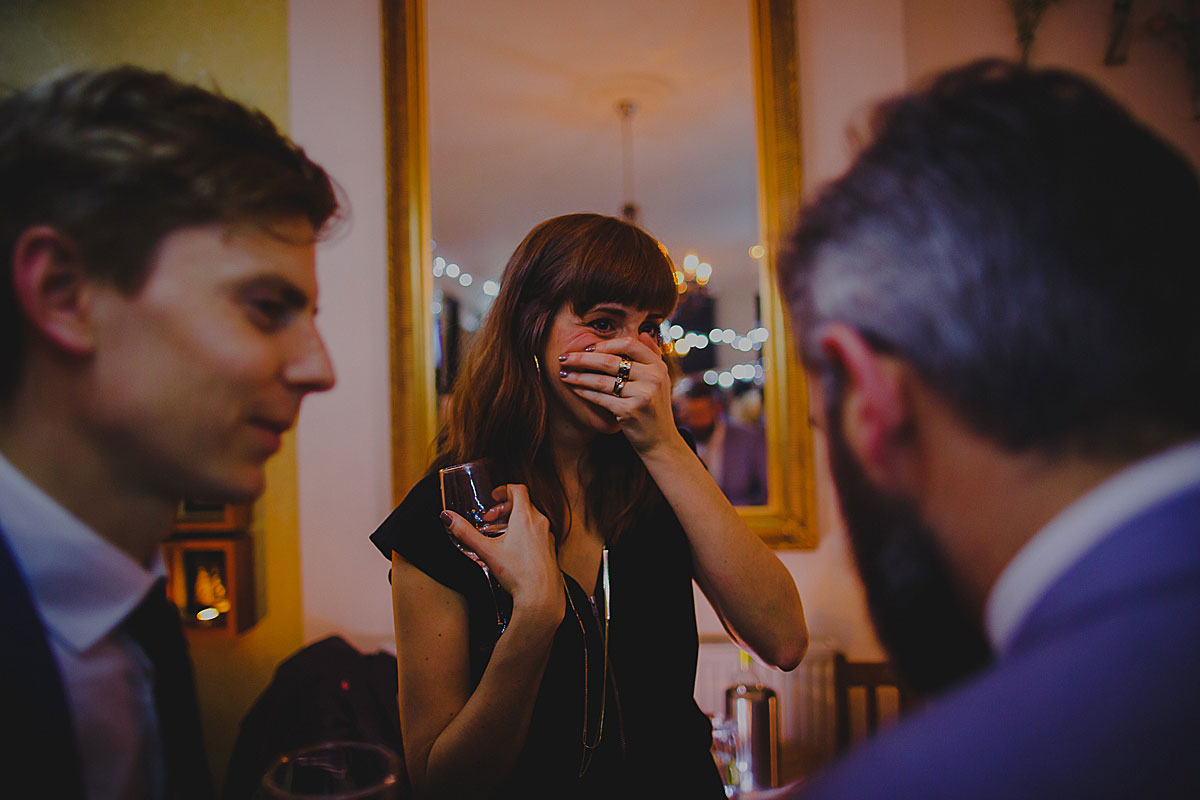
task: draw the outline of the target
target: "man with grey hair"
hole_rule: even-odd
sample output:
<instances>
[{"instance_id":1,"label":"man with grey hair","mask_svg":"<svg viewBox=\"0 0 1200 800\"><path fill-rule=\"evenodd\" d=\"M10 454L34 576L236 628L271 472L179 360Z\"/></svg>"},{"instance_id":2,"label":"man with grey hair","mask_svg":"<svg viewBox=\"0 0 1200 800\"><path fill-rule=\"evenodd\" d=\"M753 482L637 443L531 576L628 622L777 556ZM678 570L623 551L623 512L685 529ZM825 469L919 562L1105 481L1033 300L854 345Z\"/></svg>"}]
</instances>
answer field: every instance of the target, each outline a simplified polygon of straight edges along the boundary
<instances>
[{"instance_id":1,"label":"man with grey hair","mask_svg":"<svg viewBox=\"0 0 1200 800\"><path fill-rule=\"evenodd\" d=\"M871 740L796 793L813 798L1200 797L1200 773L1192 760L1200 747L1200 489L1200 333L1195 306L1200 293L1200 183L1185 159L1085 80L1060 71L1034 71L987 60L960 68L877 108L869 140L851 167L805 210L779 272L826 433L834 481L875 626L902 679L929 699L922 709Z\"/></svg>"}]
</instances>

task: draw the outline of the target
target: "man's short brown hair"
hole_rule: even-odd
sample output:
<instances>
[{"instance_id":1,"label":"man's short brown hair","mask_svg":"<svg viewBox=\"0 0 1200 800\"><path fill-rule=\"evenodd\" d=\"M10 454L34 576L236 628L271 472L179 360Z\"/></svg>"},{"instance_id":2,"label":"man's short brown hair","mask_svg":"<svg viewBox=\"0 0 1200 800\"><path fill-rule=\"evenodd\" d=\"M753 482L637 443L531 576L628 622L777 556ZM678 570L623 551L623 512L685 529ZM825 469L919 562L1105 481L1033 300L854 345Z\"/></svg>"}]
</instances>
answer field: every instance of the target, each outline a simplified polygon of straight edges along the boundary
<instances>
[{"instance_id":1,"label":"man's short brown hair","mask_svg":"<svg viewBox=\"0 0 1200 800\"><path fill-rule=\"evenodd\" d=\"M13 248L24 230L44 224L69 237L88 271L127 292L138 292L146 278L155 248L166 235L180 227L243 221L266 223L300 217L308 220L316 232L322 231L339 208L331 178L264 115L219 94L131 65L104 70L79 72L45 81L0 100L0 256L4 279L0 284L0 397L8 396L17 384L23 352L22 325L13 290Z\"/></svg>"}]
</instances>

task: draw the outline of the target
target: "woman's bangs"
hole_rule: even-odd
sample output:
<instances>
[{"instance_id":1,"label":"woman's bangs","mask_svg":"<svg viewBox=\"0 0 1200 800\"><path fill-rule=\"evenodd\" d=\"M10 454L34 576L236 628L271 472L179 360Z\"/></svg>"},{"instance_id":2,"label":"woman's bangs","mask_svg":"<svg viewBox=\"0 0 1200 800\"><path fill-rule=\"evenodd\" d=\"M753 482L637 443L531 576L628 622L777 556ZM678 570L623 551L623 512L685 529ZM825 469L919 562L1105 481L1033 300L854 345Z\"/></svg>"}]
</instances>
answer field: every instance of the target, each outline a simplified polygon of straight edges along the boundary
<instances>
[{"instance_id":1,"label":"woman's bangs","mask_svg":"<svg viewBox=\"0 0 1200 800\"><path fill-rule=\"evenodd\" d=\"M646 233L628 226L629 236L619 236L591 248L581 256L576 266L570 300L575 313L582 313L599 304L614 302L667 316L674 310L678 296L672 265L666 253L655 240Z\"/></svg>"}]
</instances>

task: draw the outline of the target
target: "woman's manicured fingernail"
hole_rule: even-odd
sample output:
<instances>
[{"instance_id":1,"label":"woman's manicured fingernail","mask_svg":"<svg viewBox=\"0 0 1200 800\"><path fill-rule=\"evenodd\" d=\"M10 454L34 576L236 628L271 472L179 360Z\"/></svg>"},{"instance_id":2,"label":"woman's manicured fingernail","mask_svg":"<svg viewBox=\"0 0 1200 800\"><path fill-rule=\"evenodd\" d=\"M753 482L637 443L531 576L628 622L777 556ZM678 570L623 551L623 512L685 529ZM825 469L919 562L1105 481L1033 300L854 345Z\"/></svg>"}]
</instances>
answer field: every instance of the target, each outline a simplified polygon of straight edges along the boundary
<instances>
[{"instance_id":1,"label":"woman's manicured fingernail","mask_svg":"<svg viewBox=\"0 0 1200 800\"><path fill-rule=\"evenodd\" d=\"M559 372L559 376L563 378L567 377L568 376L568 372L564 370L560 370Z\"/></svg>"},{"instance_id":2,"label":"woman's manicured fingernail","mask_svg":"<svg viewBox=\"0 0 1200 800\"><path fill-rule=\"evenodd\" d=\"M448 511L441 511L440 518L444 526L448 528L452 525L452 517Z\"/></svg>"},{"instance_id":3,"label":"woman's manicured fingernail","mask_svg":"<svg viewBox=\"0 0 1200 800\"><path fill-rule=\"evenodd\" d=\"M567 360L567 356L565 355L560 355L557 357L559 362L564 362Z\"/></svg>"},{"instance_id":4,"label":"woman's manicured fingernail","mask_svg":"<svg viewBox=\"0 0 1200 800\"><path fill-rule=\"evenodd\" d=\"M594 345L589 345L584 348L585 353L586 352L592 352L596 349Z\"/></svg>"}]
</instances>

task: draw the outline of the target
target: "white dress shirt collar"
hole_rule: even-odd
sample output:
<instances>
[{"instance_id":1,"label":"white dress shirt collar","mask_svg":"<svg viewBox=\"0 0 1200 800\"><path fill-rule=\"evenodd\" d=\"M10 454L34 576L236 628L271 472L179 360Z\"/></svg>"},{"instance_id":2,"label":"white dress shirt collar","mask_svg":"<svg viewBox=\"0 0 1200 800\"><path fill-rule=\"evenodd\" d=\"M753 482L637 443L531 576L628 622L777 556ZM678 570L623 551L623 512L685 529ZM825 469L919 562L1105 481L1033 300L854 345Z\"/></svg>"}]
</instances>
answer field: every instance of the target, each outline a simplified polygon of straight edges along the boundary
<instances>
[{"instance_id":1,"label":"white dress shirt collar","mask_svg":"<svg viewBox=\"0 0 1200 800\"><path fill-rule=\"evenodd\" d=\"M1004 569L991 589L985 608L985 626L995 652L1003 652L1027 615L1055 581L1109 534L1141 512L1190 487L1200 484L1200 444L1199 440L1182 445L1140 461L1112 476L1067 506L1026 543Z\"/></svg>"},{"instance_id":2,"label":"white dress shirt collar","mask_svg":"<svg viewBox=\"0 0 1200 800\"><path fill-rule=\"evenodd\" d=\"M0 523L31 592L40 616L53 634L77 652L83 652L108 635L137 606L158 577L165 577L165 565L157 548L148 569L64 509L0 454Z\"/></svg>"}]
</instances>

